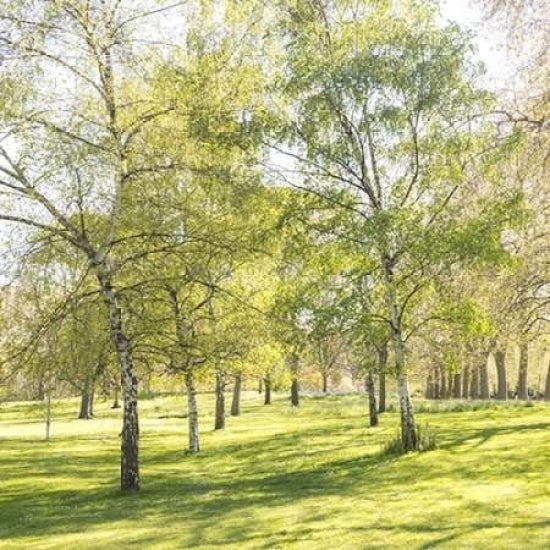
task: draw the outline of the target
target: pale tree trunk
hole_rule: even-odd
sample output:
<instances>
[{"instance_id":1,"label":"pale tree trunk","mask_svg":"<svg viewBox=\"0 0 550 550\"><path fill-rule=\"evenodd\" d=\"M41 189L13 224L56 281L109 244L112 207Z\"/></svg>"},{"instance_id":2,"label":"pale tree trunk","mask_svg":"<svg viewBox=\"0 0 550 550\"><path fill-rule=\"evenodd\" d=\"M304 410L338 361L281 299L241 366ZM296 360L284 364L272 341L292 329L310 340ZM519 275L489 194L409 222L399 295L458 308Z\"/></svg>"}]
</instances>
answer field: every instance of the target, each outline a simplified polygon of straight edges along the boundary
<instances>
[{"instance_id":1,"label":"pale tree trunk","mask_svg":"<svg viewBox=\"0 0 550 550\"><path fill-rule=\"evenodd\" d=\"M485 400L490 399L490 387L488 365L488 353L484 353L482 356L482 360L479 369L480 394L480 398Z\"/></svg>"},{"instance_id":2,"label":"pale tree trunk","mask_svg":"<svg viewBox=\"0 0 550 550\"><path fill-rule=\"evenodd\" d=\"M470 398L476 400L474 399L479 399L479 370L478 365L472 364L471 380L470 385Z\"/></svg>"},{"instance_id":3,"label":"pale tree trunk","mask_svg":"<svg viewBox=\"0 0 550 550\"><path fill-rule=\"evenodd\" d=\"M391 336L394 350L395 370L397 382L397 390L400 412L402 445L405 452L413 451L417 449L417 436L414 413L408 381L408 376L405 358L405 347L403 337L401 322L401 317L394 285L393 260L390 256L386 256L382 261L384 273L386 301L389 311L391 323Z\"/></svg>"},{"instance_id":4,"label":"pale tree trunk","mask_svg":"<svg viewBox=\"0 0 550 550\"><path fill-rule=\"evenodd\" d=\"M386 378L387 356L387 347L385 343L384 346L380 347L377 351L378 355L378 365L379 387L379 395L378 412L383 414L386 410Z\"/></svg>"},{"instance_id":5,"label":"pale tree trunk","mask_svg":"<svg viewBox=\"0 0 550 550\"><path fill-rule=\"evenodd\" d=\"M517 391L518 399L523 400L528 400L528 386L527 382L528 370L528 348L527 344L522 344L520 347L520 354L518 374L518 382Z\"/></svg>"},{"instance_id":6,"label":"pale tree trunk","mask_svg":"<svg viewBox=\"0 0 550 550\"><path fill-rule=\"evenodd\" d=\"M237 373L234 377L234 382L232 399L231 412L231 416L240 416L241 386L242 388L242 373Z\"/></svg>"},{"instance_id":7,"label":"pale tree trunk","mask_svg":"<svg viewBox=\"0 0 550 550\"><path fill-rule=\"evenodd\" d=\"M108 268L102 264L96 264L96 271L104 301L109 309L109 316L111 336L117 355L121 369L123 404L123 418L121 434L121 490L138 490L140 485L139 468L139 432L138 409L138 380L134 370L130 342L125 332L121 310L118 304L118 298L110 280Z\"/></svg>"},{"instance_id":8,"label":"pale tree trunk","mask_svg":"<svg viewBox=\"0 0 550 550\"><path fill-rule=\"evenodd\" d=\"M265 391L264 394L264 405L271 405L271 378L269 373L265 375L264 382Z\"/></svg>"},{"instance_id":9,"label":"pale tree trunk","mask_svg":"<svg viewBox=\"0 0 550 550\"><path fill-rule=\"evenodd\" d=\"M366 390L368 395L369 411L369 425L372 427L378 425L378 416L376 399L375 390L375 382L373 372L369 369L365 382Z\"/></svg>"},{"instance_id":10,"label":"pale tree trunk","mask_svg":"<svg viewBox=\"0 0 550 550\"><path fill-rule=\"evenodd\" d=\"M496 351L494 355L495 362L497 373L497 400L507 400L508 396L507 380L507 376L505 360L505 352L501 351Z\"/></svg>"},{"instance_id":11,"label":"pale tree trunk","mask_svg":"<svg viewBox=\"0 0 550 550\"><path fill-rule=\"evenodd\" d=\"M216 397L215 420L215 424L214 429L217 430L224 429L225 427L225 372L219 368L216 373Z\"/></svg>"},{"instance_id":12,"label":"pale tree trunk","mask_svg":"<svg viewBox=\"0 0 550 550\"><path fill-rule=\"evenodd\" d=\"M190 365L185 372L185 381L187 397L188 413L188 451L191 453L197 453L200 449L199 444L198 409L196 397L196 391L192 367Z\"/></svg>"},{"instance_id":13,"label":"pale tree trunk","mask_svg":"<svg viewBox=\"0 0 550 550\"><path fill-rule=\"evenodd\" d=\"M452 394L453 398L458 399L460 399L462 394L461 391L461 383L462 377L460 372L454 374L452 378L453 382Z\"/></svg>"},{"instance_id":14,"label":"pale tree trunk","mask_svg":"<svg viewBox=\"0 0 550 550\"><path fill-rule=\"evenodd\" d=\"M468 399L469 395L470 387L470 377L471 369L470 365L466 364L465 364L463 368L462 379L462 398L464 399Z\"/></svg>"},{"instance_id":15,"label":"pale tree trunk","mask_svg":"<svg viewBox=\"0 0 550 550\"><path fill-rule=\"evenodd\" d=\"M545 401L550 401L550 362L549 362L547 370L545 385L545 392L544 397Z\"/></svg>"}]
</instances>

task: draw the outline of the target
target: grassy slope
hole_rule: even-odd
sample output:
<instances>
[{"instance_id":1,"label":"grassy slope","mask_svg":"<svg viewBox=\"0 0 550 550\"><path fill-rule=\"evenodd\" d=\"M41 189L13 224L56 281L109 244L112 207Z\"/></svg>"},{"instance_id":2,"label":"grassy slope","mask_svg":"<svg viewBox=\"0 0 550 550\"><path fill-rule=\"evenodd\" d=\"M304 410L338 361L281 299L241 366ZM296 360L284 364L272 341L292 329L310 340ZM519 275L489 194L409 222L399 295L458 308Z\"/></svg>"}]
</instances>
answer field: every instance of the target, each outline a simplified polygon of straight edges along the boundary
<instances>
[{"instance_id":1,"label":"grassy slope","mask_svg":"<svg viewBox=\"0 0 550 550\"><path fill-rule=\"evenodd\" d=\"M199 456L185 456L185 420L174 416L181 412L182 400L172 397L142 402L142 491L131 496L118 493L118 417L103 404L98 404L98 419L90 421L73 420L77 402L56 405L52 442L42 442L43 427L37 405L5 404L0 407L0 547L4 549L187 549L321 549L547 548L550 540L550 410L542 404L532 407L511 407L458 413L448 412L419 414L419 421L439 431L440 450L423 454L394 458L376 456L383 442L395 434L398 419L395 413L385 415L380 428L366 429L364 397L356 396L305 400L299 411L291 410L282 398L269 409L262 406L257 395L247 394L241 418L228 420L228 430L214 434L210 415L202 418L202 451ZM202 396L202 410L211 410L212 396Z\"/></svg>"}]
</instances>

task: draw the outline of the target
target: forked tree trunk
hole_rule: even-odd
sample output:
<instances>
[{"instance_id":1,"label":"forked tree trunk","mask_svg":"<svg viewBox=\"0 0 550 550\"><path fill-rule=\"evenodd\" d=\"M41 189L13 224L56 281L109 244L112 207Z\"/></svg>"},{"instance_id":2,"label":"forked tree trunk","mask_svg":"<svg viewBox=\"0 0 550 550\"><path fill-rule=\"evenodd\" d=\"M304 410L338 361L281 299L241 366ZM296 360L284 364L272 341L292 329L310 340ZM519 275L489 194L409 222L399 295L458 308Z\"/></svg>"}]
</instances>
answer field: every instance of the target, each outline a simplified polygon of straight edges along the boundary
<instances>
[{"instance_id":1,"label":"forked tree trunk","mask_svg":"<svg viewBox=\"0 0 550 550\"><path fill-rule=\"evenodd\" d=\"M386 378L387 356L387 346L385 345L378 349L378 368L379 390L379 395L378 412L383 414L386 410Z\"/></svg>"},{"instance_id":2,"label":"forked tree trunk","mask_svg":"<svg viewBox=\"0 0 550 550\"><path fill-rule=\"evenodd\" d=\"M368 395L369 411L369 425L372 427L378 425L378 415L376 399L375 390L375 382L373 372L369 369L365 382L366 390Z\"/></svg>"},{"instance_id":3,"label":"forked tree trunk","mask_svg":"<svg viewBox=\"0 0 550 550\"><path fill-rule=\"evenodd\" d=\"M461 383L462 377L460 372L458 372L453 375L452 379L453 383L452 393L452 397L456 399L460 399L462 394L461 391Z\"/></svg>"},{"instance_id":4,"label":"forked tree trunk","mask_svg":"<svg viewBox=\"0 0 550 550\"><path fill-rule=\"evenodd\" d=\"M549 362L547 370L545 385L545 392L544 397L545 401L550 401L550 362Z\"/></svg>"},{"instance_id":5,"label":"forked tree trunk","mask_svg":"<svg viewBox=\"0 0 550 550\"><path fill-rule=\"evenodd\" d=\"M488 354L485 352L482 356L482 360L479 369L480 394L480 398L486 400L490 399L490 387L488 365Z\"/></svg>"},{"instance_id":6,"label":"forked tree trunk","mask_svg":"<svg viewBox=\"0 0 550 550\"><path fill-rule=\"evenodd\" d=\"M192 367L187 367L185 374L185 382L187 395L188 415L188 451L191 453L198 453L200 449L199 442L198 410L198 405L197 405L195 384Z\"/></svg>"},{"instance_id":7,"label":"forked tree trunk","mask_svg":"<svg viewBox=\"0 0 550 550\"><path fill-rule=\"evenodd\" d=\"M497 392L496 399L506 401L508 396L507 380L507 376L505 360L505 352L501 351L496 351L494 355L495 362L497 374Z\"/></svg>"},{"instance_id":8,"label":"forked tree trunk","mask_svg":"<svg viewBox=\"0 0 550 550\"><path fill-rule=\"evenodd\" d=\"M271 403L271 379L269 374L266 374L264 380L264 386L265 390L264 395L264 405L270 405Z\"/></svg>"},{"instance_id":9,"label":"forked tree trunk","mask_svg":"<svg viewBox=\"0 0 550 550\"><path fill-rule=\"evenodd\" d=\"M108 305L111 336L117 355L121 370L123 401L123 418L121 434L121 490L138 490L140 486L139 467L139 431L138 408L138 380L134 370L130 342L125 332L121 309L118 305L118 298L110 279L109 268L102 263L95 262L96 273L100 286L104 302Z\"/></svg>"},{"instance_id":10,"label":"forked tree trunk","mask_svg":"<svg viewBox=\"0 0 550 550\"><path fill-rule=\"evenodd\" d=\"M214 429L216 430L225 429L225 372L219 368L216 373L216 391L215 389L216 396L215 419L215 424Z\"/></svg>"},{"instance_id":11,"label":"forked tree trunk","mask_svg":"<svg viewBox=\"0 0 550 550\"><path fill-rule=\"evenodd\" d=\"M518 375L518 385L517 389L518 395L518 399L523 400L528 400L528 386L527 382L528 372L528 348L527 344L522 344L520 347L520 353Z\"/></svg>"},{"instance_id":12,"label":"forked tree trunk","mask_svg":"<svg viewBox=\"0 0 550 550\"><path fill-rule=\"evenodd\" d=\"M232 401L231 410L231 416L239 416L240 414L241 387L242 383L242 377L241 373L237 373L234 377L234 381Z\"/></svg>"},{"instance_id":13,"label":"forked tree trunk","mask_svg":"<svg viewBox=\"0 0 550 550\"><path fill-rule=\"evenodd\" d=\"M323 393L327 393L328 391L328 374L324 372L322 374L322 391Z\"/></svg>"}]
</instances>

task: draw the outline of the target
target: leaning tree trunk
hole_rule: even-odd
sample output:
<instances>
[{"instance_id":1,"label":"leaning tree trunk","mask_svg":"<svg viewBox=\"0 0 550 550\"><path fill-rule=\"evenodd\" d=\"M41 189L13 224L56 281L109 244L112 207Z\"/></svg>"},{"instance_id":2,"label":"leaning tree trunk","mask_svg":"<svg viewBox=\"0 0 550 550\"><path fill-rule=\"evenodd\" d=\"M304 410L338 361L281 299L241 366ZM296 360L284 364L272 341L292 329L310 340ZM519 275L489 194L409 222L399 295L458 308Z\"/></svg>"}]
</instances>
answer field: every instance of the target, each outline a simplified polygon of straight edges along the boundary
<instances>
[{"instance_id":1,"label":"leaning tree trunk","mask_svg":"<svg viewBox=\"0 0 550 550\"><path fill-rule=\"evenodd\" d=\"M372 427L378 425L378 415L376 399L375 390L375 382L373 372L369 369L365 382L365 385L368 396L369 410L369 425Z\"/></svg>"},{"instance_id":2,"label":"leaning tree trunk","mask_svg":"<svg viewBox=\"0 0 550 550\"><path fill-rule=\"evenodd\" d=\"M200 449L199 442L198 409L195 384L192 366L188 366L185 372L185 381L187 397L188 413L188 451L191 453L198 453Z\"/></svg>"},{"instance_id":3,"label":"leaning tree trunk","mask_svg":"<svg viewBox=\"0 0 550 550\"><path fill-rule=\"evenodd\" d=\"M378 368L379 390L379 395L378 412L383 414L386 410L386 381L387 351L387 346L385 345L378 349Z\"/></svg>"},{"instance_id":4,"label":"leaning tree trunk","mask_svg":"<svg viewBox=\"0 0 550 550\"><path fill-rule=\"evenodd\" d=\"M522 344L520 347L520 354L518 374L518 387L517 391L518 399L524 400L528 400L528 386L527 382L528 370L528 348L527 344Z\"/></svg>"},{"instance_id":5,"label":"leaning tree trunk","mask_svg":"<svg viewBox=\"0 0 550 550\"><path fill-rule=\"evenodd\" d=\"M132 354L130 342L125 330L121 309L118 304L118 297L110 279L109 267L101 263L95 262L96 273L100 286L104 302L108 306L111 337L116 351L121 371L123 401L124 401L121 437L121 490L138 490L140 486L139 467L139 431L138 408L138 380L134 370Z\"/></svg>"},{"instance_id":6,"label":"leaning tree trunk","mask_svg":"<svg viewBox=\"0 0 550 550\"><path fill-rule=\"evenodd\" d=\"M265 387L264 396L264 405L270 405L271 403L271 379L270 374L266 374L264 378L264 389Z\"/></svg>"},{"instance_id":7,"label":"leaning tree trunk","mask_svg":"<svg viewBox=\"0 0 550 550\"><path fill-rule=\"evenodd\" d=\"M215 424L214 429L216 430L225 429L225 371L218 369L216 373L216 391L215 389L216 396L215 419Z\"/></svg>"},{"instance_id":8,"label":"leaning tree trunk","mask_svg":"<svg viewBox=\"0 0 550 550\"><path fill-rule=\"evenodd\" d=\"M550 401L550 362L549 362L547 371L545 387L545 392L544 397L545 401Z\"/></svg>"},{"instance_id":9,"label":"leaning tree trunk","mask_svg":"<svg viewBox=\"0 0 550 550\"><path fill-rule=\"evenodd\" d=\"M486 400L490 399L490 387L488 365L488 354L484 353L482 356L482 360L479 369L480 396L480 398Z\"/></svg>"},{"instance_id":10,"label":"leaning tree trunk","mask_svg":"<svg viewBox=\"0 0 550 550\"><path fill-rule=\"evenodd\" d=\"M232 399L231 412L231 416L240 416L241 387L242 385L242 377L241 373L237 373L234 377L233 395Z\"/></svg>"},{"instance_id":11,"label":"leaning tree trunk","mask_svg":"<svg viewBox=\"0 0 550 550\"><path fill-rule=\"evenodd\" d=\"M505 352L501 351L496 351L494 355L495 362L497 373L497 393L496 398L499 400L507 400L508 395L507 382L507 376L505 360Z\"/></svg>"}]
</instances>

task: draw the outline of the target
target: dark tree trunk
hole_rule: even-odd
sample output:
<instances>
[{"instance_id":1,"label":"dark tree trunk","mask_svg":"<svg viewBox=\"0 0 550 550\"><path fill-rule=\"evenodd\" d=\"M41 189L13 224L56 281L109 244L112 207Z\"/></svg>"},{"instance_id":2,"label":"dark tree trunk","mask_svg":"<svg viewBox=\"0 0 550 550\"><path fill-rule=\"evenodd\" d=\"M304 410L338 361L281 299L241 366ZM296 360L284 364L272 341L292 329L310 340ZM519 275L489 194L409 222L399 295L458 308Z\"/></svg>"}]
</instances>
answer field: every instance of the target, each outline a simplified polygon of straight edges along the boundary
<instances>
[{"instance_id":1,"label":"dark tree trunk","mask_svg":"<svg viewBox=\"0 0 550 550\"><path fill-rule=\"evenodd\" d=\"M442 365L438 368L440 368L440 390L439 399L446 399L447 397L447 376L446 367Z\"/></svg>"},{"instance_id":2,"label":"dark tree trunk","mask_svg":"<svg viewBox=\"0 0 550 550\"><path fill-rule=\"evenodd\" d=\"M323 393L327 393L328 391L328 374L323 372L322 375L322 391Z\"/></svg>"},{"instance_id":3,"label":"dark tree trunk","mask_svg":"<svg viewBox=\"0 0 550 550\"><path fill-rule=\"evenodd\" d=\"M441 397L440 375L440 370L438 366L434 366L436 367L433 367L433 399L440 399Z\"/></svg>"},{"instance_id":4,"label":"dark tree trunk","mask_svg":"<svg viewBox=\"0 0 550 550\"><path fill-rule=\"evenodd\" d=\"M470 390L470 399L479 399L480 392L479 391L479 369L477 365L473 364L472 367L471 377Z\"/></svg>"},{"instance_id":5,"label":"dark tree trunk","mask_svg":"<svg viewBox=\"0 0 550 550\"><path fill-rule=\"evenodd\" d=\"M241 387L242 383L242 375L239 373L234 375L234 380L233 393L231 409L231 416L239 416L240 414Z\"/></svg>"},{"instance_id":6,"label":"dark tree trunk","mask_svg":"<svg viewBox=\"0 0 550 550\"><path fill-rule=\"evenodd\" d=\"M490 399L490 385L489 381L488 360L488 353L484 353L482 356L482 360L479 369L480 377L479 375L480 383L480 398L486 400Z\"/></svg>"},{"instance_id":7,"label":"dark tree trunk","mask_svg":"<svg viewBox=\"0 0 550 550\"><path fill-rule=\"evenodd\" d=\"M225 429L225 372L222 370L217 370L216 375L216 396L215 419L215 424L214 429L216 430Z\"/></svg>"},{"instance_id":8,"label":"dark tree trunk","mask_svg":"<svg viewBox=\"0 0 550 550\"><path fill-rule=\"evenodd\" d=\"M470 375L471 369L470 365L466 364L463 369L462 380L462 398L464 399L468 399L469 395L470 387Z\"/></svg>"},{"instance_id":9,"label":"dark tree trunk","mask_svg":"<svg viewBox=\"0 0 550 550\"><path fill-rule=\"evenodd\" d=\"M89 419L93 417L92 403L93 395L90 391L89 387L84 389L81 393L80 411L78 417L80 419Z\"/></svg>"},{"instance_id":10,"label":"dark tree trunk","mask_svg":"<svg viewBox=\"0 0 550 550\"><path fill-rule=\"evenodd\" d=\"M262 394L264 390L263 385L264 387L263 380L263 376L260 376L258 379L258 394Z\"/></svg>"},{"instance_id":11,"label":"dark tree trunk","mask_svg":"<svg viewBox=\"0 0 550 550\"><path fill-rule=\"evenodd\" d=\"M517 389L518 395L518 399L523 400L528 400L528 386L527 382L528 370L528 348L527 344L522 344L520 347L520 354L518 374L518 385Z\"/></svg>"},{"instance_id":12,"label":"dark tree trunk","mask_svg":"<svg viewBox=\"0 0 550 550\"><path fill-rule=\"evenodd\" d=\"M200 449L199 440L198 409L195 384L192 367L188 367L185 373L185 381L187 397L188 411L188 451L191 453L198 453Z\"/></svg>"},{"instance_id":13,"label":"dark tree trunk","mask_svg":"<svg viewBox=\"0 0 550 550\"><path fill-rule=\"evenodd\" d=\"M369 425L372 427L378 425L378 416L376 399L375 390L375 384L374 375L370 369L365 380L366 390L368 395L369 411Z\"/></svg>"},{"instance_id":14,"label":"dark tree trunk","mask_svg":"<svg viewBox=\"0 0 550 550\"><path fill-rule=\"evenodd\" d=\"M378 365L379 395L378 412L383 414L386 410L386 376L387 358L388 354L386 344L384 346L378 349Z\"/></svg>"},{"instance_id":15,"label":"dark tree trunk","mask_svg":"<svg viewBox=\"0 0 550 550\"><path fill-rule=\"evenodd\" d=\"M454 374L452 378L453 382L452 394L453 398L458 399L460 399L462 394L461 389L462 391L461 385L462 377L460 372L458 372Z\"/></svg>"},{"instance_id":16,"label":"dark tree trunk","mask_svg":"<svg viewBox=\"0 0 550 550\"><path fill-rule=\"evenodd\" d=\"M431 368L428 372L428 374L426 382L426 390L425 395L426 399L434 399L434 381L433 372Z\"/></svg>"},{"instance_id":17,"label":"dark tree trunk","mask_svg":"<svg viewBox=\"0 0 550 550\"><path fill-rule=\"evenodd\" d=\"M292 380L291 389L291 405L295 407L299 406L299 385L298 380L295 376Z\"/></svg>"},{"instance_id":18,"label":"dark tree trunk","mask_svg":"<svg viewBox=\"0 0 550 550\"><path fill-rule=\"evenodd\" d=\"M264 395L264 405L270 405L271 403L271 379L269 374L267 374L264 379L264 386L265 390Z\"/></svg>"},{"instance_id":19,"label":"dark tree trunk","mask_svg":"<svg viewBox=\"0 0 550 550\"><path fill-rule=\"evenodd\" d=\"M119 397L119 387L117 383L114 388L114 399L113 404L111 408L114 409L122 408L121 407Z\"/></svg>"},{"instance_id":20,"label":"dark tree trunk","mask_svg":"<svg viewBox=\"0 0 550 550\"><path fill-rule=\"evenodd\" d=\"M544 397L545 401L550 401L550 362L549 362L546 376L545 387L545 392Z\"/></svg>"},{"instance_id":21,"label":"dark tree trunk","mask_svg":"<svg viewBox=\"0 0 550 550\"><path fill-rule=\"evenodd\" d=\"M497 396L496 396L498 400L507 400L508 395L507 380L507 376L505 360L505 352L501 351L496 351L494 355L496 368L497 372Z\"/></svg>"}]
</instances>

